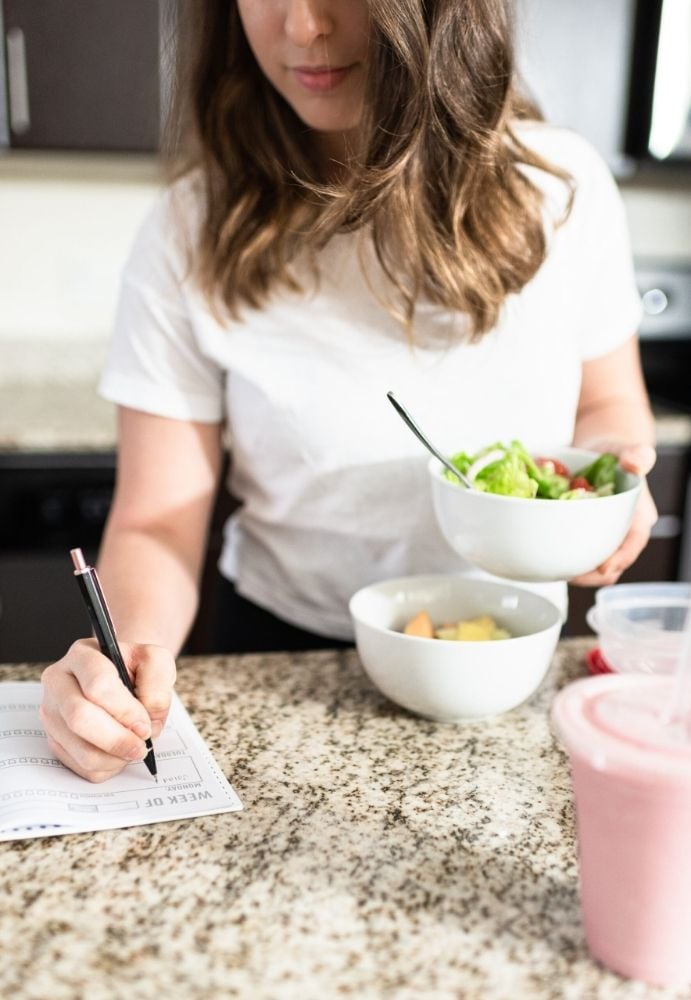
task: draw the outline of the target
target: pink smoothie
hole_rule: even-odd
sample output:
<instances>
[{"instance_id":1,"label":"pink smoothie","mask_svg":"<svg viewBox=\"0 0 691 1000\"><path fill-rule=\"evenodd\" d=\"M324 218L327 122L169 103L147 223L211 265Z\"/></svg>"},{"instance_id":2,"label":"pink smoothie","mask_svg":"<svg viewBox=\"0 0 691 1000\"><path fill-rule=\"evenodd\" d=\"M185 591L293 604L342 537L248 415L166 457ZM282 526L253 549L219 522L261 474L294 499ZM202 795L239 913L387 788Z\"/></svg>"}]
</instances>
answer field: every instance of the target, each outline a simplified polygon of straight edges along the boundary
<instances>
[{"instance_id":1,"label":"pink smoothie","mask_svg":"<svg viewBox=\"0 0 691 1000\"><path fill-rule=\"evenodd\" d=\"M577 821L582 914L587 944L593 956L615 972L658 985L683 985L691 982L691 738L676 724L663 721L672 697L673 679L632 674L591 677L569 685L557 695L552 709L555 727L570 756Z\"/></svg>"}]
</instances>

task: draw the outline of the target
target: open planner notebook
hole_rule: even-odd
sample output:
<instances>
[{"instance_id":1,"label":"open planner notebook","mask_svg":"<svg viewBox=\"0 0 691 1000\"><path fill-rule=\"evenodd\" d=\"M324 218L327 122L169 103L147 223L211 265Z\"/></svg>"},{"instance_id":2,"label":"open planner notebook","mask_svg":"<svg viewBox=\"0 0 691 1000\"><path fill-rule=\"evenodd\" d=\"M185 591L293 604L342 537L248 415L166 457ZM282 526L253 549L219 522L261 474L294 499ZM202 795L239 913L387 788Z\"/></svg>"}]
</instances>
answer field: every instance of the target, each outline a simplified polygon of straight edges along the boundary
<instances>
[{"instance_id":1,"label":"open planner notebook","mask_svg":"<svg viewBox=\"0 0 691 1000\"><path fill-rule=\"evenodd\" d=\"M42 685L29 682L0 683L0 841L119 828L240 810L243 804L220 770L194 724L175 695L166 726L154 743L158 772L158 783L152 778L143 762L130 764L117 776L101 784L90 783L67 769L51 754L38 714Z\"/></svg>"}]
</instances>

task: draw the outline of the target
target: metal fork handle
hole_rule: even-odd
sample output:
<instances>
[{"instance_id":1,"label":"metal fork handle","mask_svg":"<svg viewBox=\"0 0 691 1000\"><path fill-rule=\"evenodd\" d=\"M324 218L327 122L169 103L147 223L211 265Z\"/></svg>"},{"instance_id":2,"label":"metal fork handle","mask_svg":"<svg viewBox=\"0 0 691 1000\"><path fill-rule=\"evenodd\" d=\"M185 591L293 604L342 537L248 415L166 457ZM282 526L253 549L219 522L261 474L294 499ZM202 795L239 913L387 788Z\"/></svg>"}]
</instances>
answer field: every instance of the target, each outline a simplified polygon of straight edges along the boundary
<instances>
[{"instance_id":1,"label":"metal fork handle","mask_svg":"<svg viewBox=\"0 0 691 1000\"><path fill-rule=\"evenodd\" d=\"M415 435L431 454L435 457L467 488L471 489L472 485L468 477L459 470L440 452L435 447L420 428L407 410L396 398L393 392L389 390L387 397L396 410L399 415Z\"/></svg>"}]
</instances>

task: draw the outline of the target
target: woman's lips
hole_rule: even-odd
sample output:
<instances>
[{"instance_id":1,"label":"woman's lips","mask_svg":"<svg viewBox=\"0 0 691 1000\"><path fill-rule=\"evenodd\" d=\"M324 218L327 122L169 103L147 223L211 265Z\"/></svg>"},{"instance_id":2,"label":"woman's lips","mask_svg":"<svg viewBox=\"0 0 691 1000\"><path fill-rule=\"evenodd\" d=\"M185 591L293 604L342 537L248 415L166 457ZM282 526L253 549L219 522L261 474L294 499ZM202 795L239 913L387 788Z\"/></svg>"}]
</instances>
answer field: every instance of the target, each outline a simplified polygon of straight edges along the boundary
<instances>
[{"instance_id":1,"label":"woman's lips","mask_svg":"<svg viewBox=\"0 0 691 1000\"><path fill-rule=\"evenodd\" d=\"M293 72L298 81L307 89L312 91L323 92L332 90L339 86L351 72L353 65L338 68L330 67L294 67Z\"/></svg>"}]
</instances>

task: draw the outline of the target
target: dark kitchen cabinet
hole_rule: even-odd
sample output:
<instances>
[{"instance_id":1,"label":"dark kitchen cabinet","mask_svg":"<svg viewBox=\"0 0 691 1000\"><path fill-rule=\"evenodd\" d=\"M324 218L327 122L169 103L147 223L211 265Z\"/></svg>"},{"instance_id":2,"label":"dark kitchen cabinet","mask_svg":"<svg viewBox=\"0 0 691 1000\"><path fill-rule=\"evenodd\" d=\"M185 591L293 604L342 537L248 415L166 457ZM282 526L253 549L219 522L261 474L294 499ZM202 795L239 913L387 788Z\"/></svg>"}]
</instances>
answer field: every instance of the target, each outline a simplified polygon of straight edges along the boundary
<instances>
[{"instance_id":1,"label":"dark kitchen cabinet","mask_svg":"<svg viewBox=\"0 0 691 1000\"><path fill-rule=\"evenodd\" d=\"M91 634L90 622L74 579L68 550L81 546L88 560L95 562L112 498L115 481L115 453L0 452L0 662L51 661L63 655L75 638ZM211 652L211 632L216 596L216 560L221 547L223 523L237 504L224 489L219 489L202 581L201 609L182 652L192 654Z\"/></svg>"},{"instance_id":2,"label":"dark kitchen cabinet","mask_svg":"<svg viewBox=\"0 0 691 1000\"><path fill-rule=\"evenodd\" d=\"M673 581L680 578L684 545L689 545L685 535L690 530L691 508L690 484L691 480L691 447L687 445L659 445L657 463L648 478L648 483L658 509L659 519L648 544L637 560L621 577L619 582ZM567 626L570 635L588 635L592 633L585 620L585 613L595 602L595 588L588 588L569 586L569 616Z\"/></svg>"},{"instance_id":3,"label":"dark kitchen cabinet","mask_svg":"<svg viewBox=\"0 0 691 1000\"><path fill-rule=\"evenodd\" d=\"M115 474L115 456L110 453L66 454L52 453L9 453L0 455L0 662L44 661L60 658L76 637L90 634L90 623L72 573L69 550L81 546L89 560L95 559L112 496Z\"/></svg>"},{"instance_id":4,"label":"dark kitchen cabinet","mask_svg":"<svg viewBox=\"0 0 691 1000\"><path fill-rule=\"evenodd\" d=\"M162 5L155 0L1 0L4 39L4 85L6 100L5 143L14 148L35 149L150 152L158 149L161 114L161 75L159 71L161 44Z\"/></svg>"}]
</instances>

